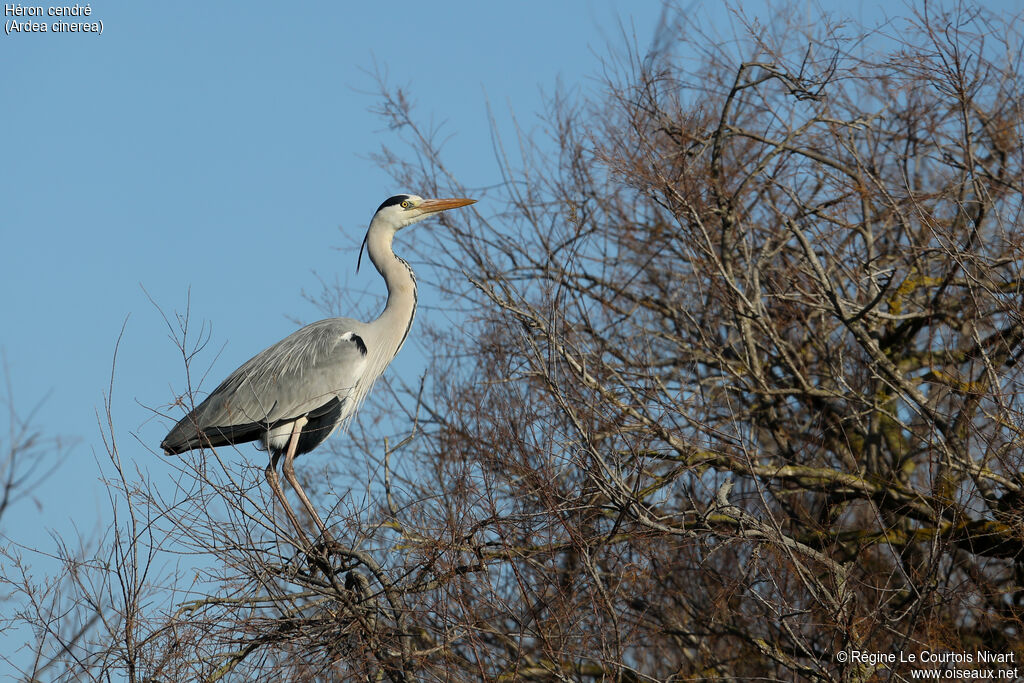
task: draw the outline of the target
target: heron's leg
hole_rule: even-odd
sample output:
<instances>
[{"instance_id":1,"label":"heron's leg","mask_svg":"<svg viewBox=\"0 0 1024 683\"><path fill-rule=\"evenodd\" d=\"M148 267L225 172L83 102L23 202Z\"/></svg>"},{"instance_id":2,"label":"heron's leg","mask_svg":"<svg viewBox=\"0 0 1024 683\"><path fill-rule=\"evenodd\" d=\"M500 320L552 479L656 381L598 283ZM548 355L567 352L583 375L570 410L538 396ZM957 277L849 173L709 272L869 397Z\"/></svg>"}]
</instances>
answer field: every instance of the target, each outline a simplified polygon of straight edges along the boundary
<instances>
[{"instance_id":1,"label":"heron's leg","mask_svg":"<svg viewBox=\"0 0 1024 683\"><path fill-rule=\"evenodd\" d=\"M308 422L307 418L303 417L295 421L288 448L285 454L282 470L286 479L299 497L307 512L318 528L325 542L332 543L333 539L298 481L294 471L293 463L300 433L303 426Z\"/></svg>"},{"instance_id":2,"label":"heron's leg","mask_svg":"<svg viewBox=\"0 0 1024 683\"><path fill-rule=\"evenodd\" d=\"M276 463L276 459L272 457L270 462L265 470L265 475L267 480L273 491L275 496L281 504L286 514L297 533L300 541L306 549L310 547L309 541L285 496L280 484L278 476L275 467Z\"/></svg>"}]
</instances>

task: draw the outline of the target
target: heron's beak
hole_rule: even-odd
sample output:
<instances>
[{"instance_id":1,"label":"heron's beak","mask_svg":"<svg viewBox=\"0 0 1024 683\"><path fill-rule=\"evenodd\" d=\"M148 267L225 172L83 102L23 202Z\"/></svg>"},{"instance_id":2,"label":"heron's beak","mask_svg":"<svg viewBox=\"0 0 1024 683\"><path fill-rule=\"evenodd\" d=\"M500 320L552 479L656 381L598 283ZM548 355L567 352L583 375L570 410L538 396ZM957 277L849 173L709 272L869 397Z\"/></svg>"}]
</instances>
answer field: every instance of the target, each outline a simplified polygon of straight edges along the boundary
<instances>
[{"instance_id":1,"label":"heron's beak","mask_svg":"<svg viewBox=\"0 0 1024 683\"><path fill-rule=\"evenodd\" d=\"M429 214L470 205L477 201L473 199L463 198L452 198L448 199L425 199L417 208L425 214Z\"/></svg>"}]
</instances>

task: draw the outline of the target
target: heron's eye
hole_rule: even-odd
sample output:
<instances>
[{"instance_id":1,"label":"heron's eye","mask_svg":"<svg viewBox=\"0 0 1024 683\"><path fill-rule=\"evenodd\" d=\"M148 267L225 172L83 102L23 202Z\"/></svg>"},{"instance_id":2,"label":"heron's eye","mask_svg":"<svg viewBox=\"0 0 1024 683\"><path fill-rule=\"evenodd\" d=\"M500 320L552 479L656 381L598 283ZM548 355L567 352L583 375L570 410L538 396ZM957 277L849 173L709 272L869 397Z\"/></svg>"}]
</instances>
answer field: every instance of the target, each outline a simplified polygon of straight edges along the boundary
<instances>
[{"instance_id":1,"label":"heron's eye","mask_svg":"<svg viewBox=\"0 0 1024 683\"><path fill-rule=\"evenodd\" d=\"M413 204L411 200L405 200L401 202L401 207L405 209L410 209L413 205Z\"/></svg>"}]
</instances>

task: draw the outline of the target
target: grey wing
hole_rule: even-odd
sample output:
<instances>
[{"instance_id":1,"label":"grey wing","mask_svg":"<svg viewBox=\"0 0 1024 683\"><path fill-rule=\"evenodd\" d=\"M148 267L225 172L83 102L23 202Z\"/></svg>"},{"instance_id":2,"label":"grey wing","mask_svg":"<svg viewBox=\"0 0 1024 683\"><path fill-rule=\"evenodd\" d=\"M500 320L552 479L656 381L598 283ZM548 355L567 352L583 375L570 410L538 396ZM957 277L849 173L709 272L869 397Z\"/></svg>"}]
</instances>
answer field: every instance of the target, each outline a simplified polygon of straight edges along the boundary
<instances>
[{"instance_id":1,"label":"grey wing","mask_svg":"<svg viewBox=\"0 0 1024 683\"><path fill-rule=\"evenodd\" d=\"M343 318L333 318L310 324L256 355L233 372L200 404L176 425L160 445L168 455L200 447L242 443L260 438L277 425L305 416L312 422L334 421L321 440L352 411L346 403L352 394L366 366L367 349L361 335L366 324Z\"/></svg>"}]
</instances>

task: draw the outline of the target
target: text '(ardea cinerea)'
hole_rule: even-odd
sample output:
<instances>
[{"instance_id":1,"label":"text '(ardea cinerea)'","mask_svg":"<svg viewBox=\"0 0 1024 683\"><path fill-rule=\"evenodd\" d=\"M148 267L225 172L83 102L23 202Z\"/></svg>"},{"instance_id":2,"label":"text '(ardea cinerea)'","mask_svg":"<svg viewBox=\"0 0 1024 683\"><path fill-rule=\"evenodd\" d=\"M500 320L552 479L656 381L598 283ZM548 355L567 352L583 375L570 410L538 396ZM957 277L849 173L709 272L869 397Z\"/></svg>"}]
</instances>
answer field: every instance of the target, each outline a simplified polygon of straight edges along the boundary
<instances>
[{"instance_id":1,"label":"text '(ardea cinerea)'","mask_svg":"<svg viewBox=\"0 0 1024 683\"><path fill-rule=\"evenodd\" d=\"M416 313L417 295L415 276L409 264L394 253L392 245L395 232L439 212L472 204L472 198L424 199L415 195L395 195L382 203L371 220L359 254L360 263L364 247L387 285L387 302L381 315L369 323L347 318L331 318L312 323L261 352L230 374L211 394L176 424L160 445L168 456L194 449L257 441L271 453L265 476L301 539L309 544L282 491L276 472L277 461L284 455L282 471L325 539L329 537L324 525L294 475L293 458L314 449L351 418L375 382L404 344Z\"/></svg>"}]
</instances>

